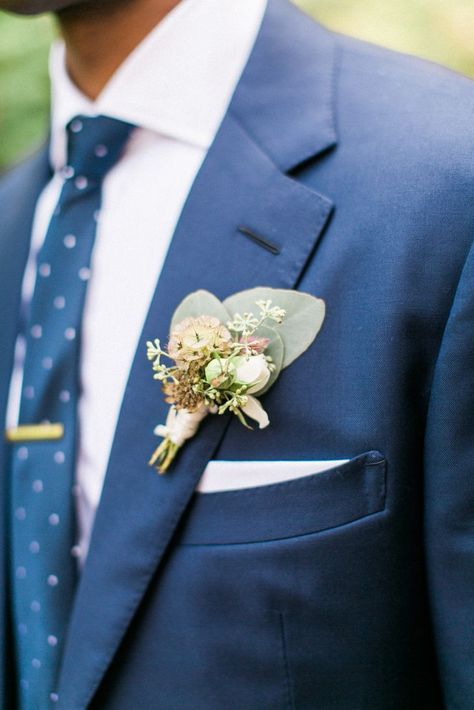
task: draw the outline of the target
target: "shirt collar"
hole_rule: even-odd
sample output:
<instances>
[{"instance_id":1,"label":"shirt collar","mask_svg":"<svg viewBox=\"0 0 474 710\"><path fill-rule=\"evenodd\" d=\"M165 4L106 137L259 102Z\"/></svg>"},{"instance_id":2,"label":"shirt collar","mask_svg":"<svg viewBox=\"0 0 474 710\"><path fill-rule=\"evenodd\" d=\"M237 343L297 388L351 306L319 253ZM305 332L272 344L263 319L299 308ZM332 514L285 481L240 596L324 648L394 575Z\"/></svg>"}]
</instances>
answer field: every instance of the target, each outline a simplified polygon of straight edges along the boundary
<instances>
[{"instance_id":1,"label":"shirt collar","mask_svg":"<svg viewBox=\"0 0 474 710\"><path fill-rule=\"evenodd\" d=\"M254 43L268 0L182 0L179 4L165 17L124 61L95 101L88 100L72 82L66 71L64 42L58 41L53 45L50 57L50 73L52 85L52 116L51 163L56 170L65 163L66 141L65 126L76 115L107 115L196 146L206 150L213 141Z\"/></svg>"}]
</instances>

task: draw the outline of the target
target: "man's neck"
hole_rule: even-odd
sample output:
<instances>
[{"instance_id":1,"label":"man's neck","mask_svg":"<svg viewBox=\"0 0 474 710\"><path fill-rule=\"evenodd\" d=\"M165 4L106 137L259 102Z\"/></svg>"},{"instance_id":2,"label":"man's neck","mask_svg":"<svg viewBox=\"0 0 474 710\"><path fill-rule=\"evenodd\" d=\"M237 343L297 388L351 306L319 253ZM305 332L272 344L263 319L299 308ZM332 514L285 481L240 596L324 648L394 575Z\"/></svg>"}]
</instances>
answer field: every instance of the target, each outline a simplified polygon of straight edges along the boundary
<instances>
[{"instance_id":1,"label":"man's neck","mask_svg":"<svg viewBox=\"0 0 474 710\"><path fill-rule=\"evenodd\" d=\"M69 75L80 90L90 99L95 100L114 73L130 53L163 18L178 4L181 0L103 0L99 2L92 0L57 13L59 24L66 46L66 62Z\"/></svg>"}]
</instances>

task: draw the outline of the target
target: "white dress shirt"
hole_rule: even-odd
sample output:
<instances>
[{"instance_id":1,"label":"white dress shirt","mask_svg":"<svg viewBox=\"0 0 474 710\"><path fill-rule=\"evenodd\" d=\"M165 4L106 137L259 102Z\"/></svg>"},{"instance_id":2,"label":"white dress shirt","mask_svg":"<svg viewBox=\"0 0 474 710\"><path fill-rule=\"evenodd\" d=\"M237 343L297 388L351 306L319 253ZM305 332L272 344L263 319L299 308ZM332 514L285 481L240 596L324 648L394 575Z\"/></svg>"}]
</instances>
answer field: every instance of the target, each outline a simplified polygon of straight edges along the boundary
<instances>
[{"instance_id":1,"label":"white dress shirt","mask_svg":"<svg viewBox=\"0 0 474 710\"><path fill-rule=\"evenodd\" d=\"M96 510L99 503L109 456L124 390L147 312L177 221L193 182L220 125L257 35L267 0L182 0L127 58L95 101L91 103L73 84L66 73L64 45L59 41L52 49L50 63L52 87L51 163L55 173L39 198L34 220L30 255L23 283L23 299L28 303L34 290L36 259L62 187L60 172L66 161L66 125L74 115L105 115L131 122L139 127L133 134L124 155L104 180L102 209L99 216L83 319L80 371L82 390L79 406L80 437L76 473L78 524L78 548L81 563L85 560ZM15 365L10 391L7 425L17 424L24 357L24 343L20 338L17 343Z\"/></svg>"}]
</instances>

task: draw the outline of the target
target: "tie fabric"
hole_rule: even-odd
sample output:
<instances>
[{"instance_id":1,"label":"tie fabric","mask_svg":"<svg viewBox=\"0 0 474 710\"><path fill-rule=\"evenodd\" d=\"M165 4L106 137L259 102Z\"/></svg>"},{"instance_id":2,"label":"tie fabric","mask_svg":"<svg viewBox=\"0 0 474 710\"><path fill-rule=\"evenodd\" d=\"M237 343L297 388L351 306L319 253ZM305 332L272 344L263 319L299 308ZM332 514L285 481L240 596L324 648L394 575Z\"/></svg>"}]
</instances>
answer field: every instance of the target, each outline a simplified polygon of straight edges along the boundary
<instances>
[{"instance_id":1,"label":"tie fabric","mask_svg":"<svg viewBox=\"0 0 474 710\"><path fill-rule=\"evenodd\" d=\"M77 440L77 404L80 386L78 368L82 311L90 270L103 178L120 157L133 125L104 116L89 117L78 116L67 125L68 165L63 169L64 185L37 260L36 282L32 301L22 315L21 330L25 347L24 376L21 397L19 424L61 423L65 428L61 440L26 441L12 445L11 482L11 601L18 687L18 707L24 710L42 710L58 703L57 680L74 593L77 568L75 541L74 469Z\"/></svg>"}]
</instances>

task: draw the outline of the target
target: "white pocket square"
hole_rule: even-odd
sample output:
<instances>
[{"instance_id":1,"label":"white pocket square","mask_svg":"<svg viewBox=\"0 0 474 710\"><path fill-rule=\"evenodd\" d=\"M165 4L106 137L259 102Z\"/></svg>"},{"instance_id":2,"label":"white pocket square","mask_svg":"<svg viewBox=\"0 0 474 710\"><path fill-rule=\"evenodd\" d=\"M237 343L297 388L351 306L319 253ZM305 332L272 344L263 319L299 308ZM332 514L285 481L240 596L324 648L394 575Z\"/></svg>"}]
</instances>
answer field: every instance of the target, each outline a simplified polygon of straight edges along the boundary
<instances>
[{"instance_id":1,"label":"white pocket square","mask_svg":"<svg viewBox=\"0 0 474 710\"><path fill-rule=\"evenodd\" d=\"M195 490L200 493L212 493L258 487L282 482L316 474L341 465L347 463L350 459L339 459L341 460L295 461L230 461L218 460L209 462Z\"/></svg>"}]
</instances>

